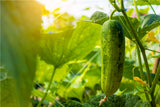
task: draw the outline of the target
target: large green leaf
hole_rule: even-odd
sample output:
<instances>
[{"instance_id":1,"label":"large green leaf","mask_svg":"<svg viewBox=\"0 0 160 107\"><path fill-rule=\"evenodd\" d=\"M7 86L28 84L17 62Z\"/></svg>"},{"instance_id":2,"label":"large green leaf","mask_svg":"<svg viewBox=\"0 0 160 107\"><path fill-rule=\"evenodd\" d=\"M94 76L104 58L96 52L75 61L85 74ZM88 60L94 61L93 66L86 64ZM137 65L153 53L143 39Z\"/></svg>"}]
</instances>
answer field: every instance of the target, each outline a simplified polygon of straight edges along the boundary
<instances>
[{"instance_id":1,"label":"large green leaf","mask_svg":"<svg viewBox=\"0 0 160 107\"><path fill-rule=\"evenodd\" d=\"M153 14L149 14L145 16L142 16L141 18L142 22L141 20L141 28L138 32L140 38L143 38L145 36L146 32L146 31L150 31L155 28L159 26L160 26L160 16L158 15Z\"/></svg>"},{"instance_id":2,"label":"large green leaf","mask_svg":"<svg viewBox=\"0 0 160 107\"><path fill-rule=\"evenodd\" d=\"M45 34L41 37L43 38L41 45L40 53L41 59L45 60L47 63L52 64L57 67L58 67L64 64L69 61L74 60L78 60L82 58L92 51L96 45L100 37L100 32L101 26L97 24L88 22L78 22L76 27L73 31L73 29L70 29L66 31L58 33L49 34Z\"/></svg>"},{"instance_id":3,"label":"large green leaf","mask_svg":"<svg viewBox=\"0 0 160 107\"><path fill-rule=\"evenodd\" d=\"M158 0L137 0L136 3L138 5L148 5L148 3L146 2L148 2L153 5L160 5L160 1Z\"/></svg>"},{"instance_id":4,"label":"large green leaf","mask_svg":"<svg viewBox=\"0 0 160 107\"><path fill-rule=\"evenodd\" d=\"M1 13L1 24L0 28L1 30L0 39L1 37L0 44L0 66L4 69L0 69L0 72L3 73L0 80L0 100L1 104L0 105L3 107L27 107L29 106L30 96L32 88L33 80L35 74L36 64L36 48L39 38L38 36L40 32L41 14L41 7L37 2L33 1L0 1Z\"/></svg>"}]
</instances>

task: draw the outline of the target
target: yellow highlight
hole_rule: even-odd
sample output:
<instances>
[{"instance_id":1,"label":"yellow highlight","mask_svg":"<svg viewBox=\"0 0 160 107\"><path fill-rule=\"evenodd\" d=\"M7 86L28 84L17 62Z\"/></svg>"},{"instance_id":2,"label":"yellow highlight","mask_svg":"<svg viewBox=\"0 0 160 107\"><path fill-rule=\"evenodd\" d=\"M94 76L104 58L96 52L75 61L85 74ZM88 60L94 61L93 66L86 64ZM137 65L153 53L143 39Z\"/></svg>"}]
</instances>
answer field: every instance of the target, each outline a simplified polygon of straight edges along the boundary
<instances>
[{"instance_id":1,"label":"yellow highlight","mask_svg":"<svg viewBox=\"0 0 160 107\"><path fill-rule=\"evenodd\" d=\"M147 32L148 36L146 41L149 42L155 42L160 44L160 40L159 42L154 35L155 35L153 31L148 32L147 30Z\"/></svg>"},{"instance_id":2,"label":"yellow highlight","mask_svg":"<svg viewBox=\"0 0 160 107\"><path fill-rule=\"evenodd\" d=\"M154 52L152 50L150 54L153 55L154 55Z\"/></svg>"},{"instance_id":3,"label":"yellow highlight","mask_svg":"<svg viewBox=\"0 0 160 107\"><path fill-rule=\"evenodd\" d=\"M146 84L143 80L138 77L134 77L134 80L140 83L145 86Z\"/></svg>"}]
</instances>

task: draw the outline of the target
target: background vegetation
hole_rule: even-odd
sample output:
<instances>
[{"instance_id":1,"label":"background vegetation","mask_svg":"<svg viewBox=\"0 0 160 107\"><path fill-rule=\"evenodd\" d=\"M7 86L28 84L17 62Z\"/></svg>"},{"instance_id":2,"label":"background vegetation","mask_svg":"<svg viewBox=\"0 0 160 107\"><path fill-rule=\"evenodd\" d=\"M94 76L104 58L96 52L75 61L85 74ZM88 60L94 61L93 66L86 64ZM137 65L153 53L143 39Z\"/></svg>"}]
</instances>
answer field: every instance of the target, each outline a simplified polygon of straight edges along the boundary
<instances>
[{"instance_id":1,"label":"background vegetation","mask_svg":"<svg viewBox=\"0 0 160 107\"><path fill-rule=\"evenodd\" d=\"M60 11L60 7L51 12L45 9L45 7L34 1L33 2L29 1L21 2L23 1L1 1L0 8L1 6L1 48L0 61L1 59L0 68L0 105L7 107L20 107L37 106L38 103L42 106L69 107L77 107L79 106L94 107L99 105L99 101L105 96L102 91L100 86L101 80L101 69L100 34L101 27L104 21L108 20L108 16L105 12L102 16L94 16L90 17L82 15L80 18L75 17L66 12L62 13ZM125 48L125 60L123 77L119 88L115 95L109 97L107 102L100 106L104 106L107 105L111 107L123 106L128 107L144 106L145 107L150 106L149 102L152 98L149 95L149 101L146 98L143 88L147 83L147 76L144 62L142 60L142 64L145 78L140 80L141 76L139 70L138 56L136 52L137 48L134 42L133 34L130 30L123 16L117 13L112 17L121 23L124 29L126 45ZM134 13L135 11L134 7L125 10L136 31L138 30L139 38L145 47L150 71L152 71L151 76L153 81L155 74L154 66L156 61L160 56L159 48L160 46L160 16L157 14L148 14L148 12L151 8L150 4L160 5L159 0L153 0L148 2L141 0L137 0L136 5L146 5L147 7L139 10L140 14L140 20L137 19ZM48 17L52 15L54 17L53 24L46 28L42 27L40 33L41 15ZM160 84L159 86L160 76L154 94L157 107L160 105ZM39 103L43 98L45 98L42 104ZM86 11L90 9L87 7ZM51 88L48 88L49 84Z\"/></svg>"}]
</instances>

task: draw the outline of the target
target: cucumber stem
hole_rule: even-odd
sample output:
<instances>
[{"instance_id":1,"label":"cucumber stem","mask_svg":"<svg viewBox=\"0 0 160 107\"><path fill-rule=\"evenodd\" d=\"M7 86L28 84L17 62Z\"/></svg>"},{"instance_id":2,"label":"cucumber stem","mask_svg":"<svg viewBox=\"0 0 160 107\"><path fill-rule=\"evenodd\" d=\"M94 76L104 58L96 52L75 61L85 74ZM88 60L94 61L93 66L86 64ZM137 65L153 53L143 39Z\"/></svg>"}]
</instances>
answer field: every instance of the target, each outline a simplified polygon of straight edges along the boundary
<instances>
[{"instance_id":1,"label":"cucumber stem","mask_svg":"<svg viewBox=\"0 0 160 107\"><path fill-rule=\"evenodd\" d=\"M114 9L110 15L109 20L111 20L113 15L117 10L115 8L115 11Z\"/></svg>"}]
</instances>

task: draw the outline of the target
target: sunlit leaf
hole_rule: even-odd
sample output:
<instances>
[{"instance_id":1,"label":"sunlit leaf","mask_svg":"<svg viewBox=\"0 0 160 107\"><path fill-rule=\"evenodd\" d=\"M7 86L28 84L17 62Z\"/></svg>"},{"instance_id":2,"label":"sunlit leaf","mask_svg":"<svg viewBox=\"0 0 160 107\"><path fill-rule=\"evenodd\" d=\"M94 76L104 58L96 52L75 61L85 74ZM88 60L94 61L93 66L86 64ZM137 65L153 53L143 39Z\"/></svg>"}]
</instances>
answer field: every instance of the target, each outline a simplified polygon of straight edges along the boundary
<instances>
[{"instance_id":1,"label":"sunlit leaf","mask_svg":"<svg viewBox=\"0 0 160 107\"><path fill-rule=\"evenodd\" d=\"M74 30L71 29L60 33L46 34L43 35L43 40L42 40L40 53L41 59L45 60L47 63L52 64L57 67L62 65L69 61L74 60L78 60L82 58L88 54L93 50L97 43L99 39L101 26L97 24L88 22L79 22Z\"/></svg>"},{"instance_id":2,"label":"sunlit leaf","mask_svg":"<svg viewBox=\"0 0 160 107\"><path fill-rule=\"evenodd\" d=\"M138 11L143 14L148 14L150 8L148 7L147 7L143 9L139 9Z\"/></svg>"},{"instance_id":3,"label":"sunlit leaf","mask_svg":"<svg viewBox=\"0 0 160 107\"><path fill-rule=\"evenodd\" d=\"M42 15L49 15L50 13L48 10L47 11L44 5L43 6L42 11Z\"/></svg>"},{"instance_id":4,"label":"sunlit leaf","mask_svg":"<svg viewBox=\"0 0 160 107\"><path fill-rule=\"evenodd\" d=\"M148 5L148 2L153 5L160 5L160 1L158 0L137 0L136 3L138 5Z\"/></svg>"},{"instance_id":5,"label":"sunlit leaf","mask_svg":"<svg viewBox=\"0 0 160 107\"><path fill-rule=\"evenodd\" d=\"M134 9L132 8L128 10L127 10L126 14L127 12L127 16L131 17L134 11Z\"/></svg>"}]
</instances>

